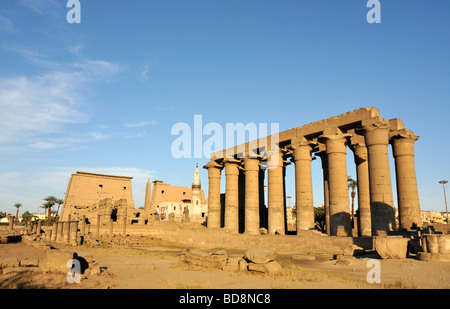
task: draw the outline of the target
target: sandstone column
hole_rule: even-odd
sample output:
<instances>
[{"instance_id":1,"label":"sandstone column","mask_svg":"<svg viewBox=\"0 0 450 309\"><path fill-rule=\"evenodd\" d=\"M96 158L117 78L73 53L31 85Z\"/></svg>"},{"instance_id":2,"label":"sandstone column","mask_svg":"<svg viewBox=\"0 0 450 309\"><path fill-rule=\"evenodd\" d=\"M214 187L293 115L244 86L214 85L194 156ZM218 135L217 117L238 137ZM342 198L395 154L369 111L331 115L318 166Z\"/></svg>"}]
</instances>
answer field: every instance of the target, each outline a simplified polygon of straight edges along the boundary
<instances>
[{"instance_id":1,"label":"sandstone column","mask_svg":"<svg viewBox=\"0 0 450 309\"><path fill-rule=\"evenodd\" d=\"M220 191L221 171L223 167L212 160L208 164L203 167L208 170L209 185L208 196L208 207L207 228L221 228L221 212Z\"/></svg>"},{"instance_id":2,"label":"sandstone column","mask_svg":"<svg viewBox=\"0 0 450 309\"><path fill-rule=\"evenodd\" d=\"M234 233L239 233L239 215L238 211L239 201L239 170L240 160L232 159L229 158L224 160L226 180L225 205L225 218L224 227Z\"/></svg>"},{"instance_id":3,"label":"sandstone column","mask_svg":"<svg viewBox=\"0 0 450 309\"><path fill-rule=\"evenodd\" d=\"M60 221L58 221L57 224L58 225L57 230L56 241L58 242L62 242L63 240L63 233L64 223Z\"/></svg>"},{"instance_id":4,"label":"sandstone column","mask_svg":"<svg viewBox=\"0 0 450 309\"><path fill-rule=\"evenodd\" d=\"M70 237L70 223L69 221L65 221L64 223L63 234L63 242L65 243L69 243Z\"/></svg>"},{"instance_id":5,"label":"sandstone column","mask_svg":"<svg viewBox=\"0 0 450 309\"><path fill-rule=\"evenodd\" d=\"M70 222L70 244L73 245L77 245L77 241L78 225L78 221L74 221Z\"/></svg>"},{"instance_id":6,"label":"sandstone column","mask_svg":"<svg viewBox=\"0 0 450 309\"><path fill-rule=\"evenodd\" d=\"M397 191L399 216L399 223L401 228L409 229L414 225L421 227L422 225L419 200L416 176L414 158L414 143L419 137L413 135L412 131L405 129L395 132L390 141L392 145L393 153L395 160L395 164Z\"/></svg>"},{"instance_id":7,"label":"sandstone column","mask_svg":"<svg viewBox=\"0 0 450 309\"><path fill-rule=\"evenodd\" d=\"M389 124L386 120L380 118L378 119L372 119L370 124L363 124L362 128L364 133L368 156L369 175L370 187L371 214L372 218L372 235L377 236L379 231L391 231L396 229L395 218L395 212L393 202L393 198L388 154L389 134L390 129Z\"/></svg>"},{"instance_id":8,"label":"sandstone column","mask_svg":"<svg viewBox=\"0 0 450 309\"><path fill-rule=\"evenodd\" d=\"M326 150L323 150L315 154L321 158L321 162L323 173L323 183L324 201L325 215L325 219L326 231L327 235L330 235L330 221L329 200L329 190L328 161L327 157Z\"/></svg>"},{"instance_id":9,"label":"sandstone column","mask_svg":"<svg viewBox=\"0 0 450 309\"><path fill-rule=\"evenodd\" d=\"M314 229L314 213L313 198L312 177L311 166L312 156L311 154L313 149L316 144L303 138L292 141L293 155L293 160L295 164L295 181L296 203L296 216L297 234L300 235L299 231Z\"/></svg>"},{"instance_id":10,"label":"sandstone column","mask_svg":"<svg viewBox=\"0 0 450 309\"><path fill-rule=\"evenodd\" d=\"M347 175L346 158L346 144L349 134L336 133L334 134L326 134L319 136L319 141L325 143L328 162L329 193L330 221L330 236L351 236L351 223L349 207L349 201Z\"/></svg>"},{"instance_id":11,"label":"sandstone column","mask_svg":"<svg viewBox=\"0 0 450 309\"><path fill-rule=\"evenodd\" d=\"M81 224L80 227L80 235L83 235L83 237L86 233L85 228L86 230L86 215L84 215L83 214L82 219L80 223Z\"/></svg>"},{"instance_id":12,"label":"sandstone column","mask_svg":"<svg viewBox=\"0 0 450 309\"><path fill-rule=\"evenodd\" d=\"M283 235L285 234L284 213L284 189L283 185L284 181L284 176L283 167L284 169L283 155L282 151L277 149L270 152L271 159L268 162L267 168L268 170L268 234L278 234ZM278 157L274 160L272 156L276 156Z\"/></svg>"},{"instance_id":13,"label":"sandstone column","mask_svg":"<svg viewBox=\"0 0 450 309\"><path fill-rule=\"evenodd\" d=\"M101 215L99 214L97 214L97 218L96 233L96 237L99 238L100 236L100 229L101 219Z\"/></svg>"},{"instance_id":14,"label":"sandstone column","mask_svg":"<svg viewBox=\"0 0 450 309\"><path fill-rule=\"evenodd\" d=\"M51 242L56 242L58 234L58 222L53 222L52 225L52 231L51 238Z\"/></svg>"},{"instance_id":15,"label":"sandstone column","mask_svg":"<svg viewBox=\"0 0 450 309\"><path fill-rule=\"evenodd\" d=\"M372 234L370 204L370 196L369 173L367 153L367 147L365 146L364 137L356 134L352 136L352 143L350 146L354 154L354 160L356 165L357 181L358 207L358 232L359 236L370 237Z\"/></svg>"},{"instance_id":16,"label":"sandstone column","mask_svg":"<svg viewBox=\"0 0 450 309\"><path fill-rule=\"evenodd\" d=\"M122 219L122 234L125 238L126 235L127 221L127 216L123 216Z\"/></svg>"},{"instance_id":17,"label":"sandstone column","mask_svg":"<svg viewBox=\"0 0 450 309\"><path fill-rule=\"evenodd\" d=\"M244 158L245 178L245 234L258 234L260 226L259 201L259 173L260 163L258 158Z\"/></svg>"},{"instance_id":18,"label":"sandstone column","mask_svg":"<svg viewBox=\"0 0 450 309\"><path fill-rule=\"evenodd\" d=\"M41 230L42 222L41 220L38 220L36 231L36 234L39 235L41 234Z\"/></svg>"}]
</instances>

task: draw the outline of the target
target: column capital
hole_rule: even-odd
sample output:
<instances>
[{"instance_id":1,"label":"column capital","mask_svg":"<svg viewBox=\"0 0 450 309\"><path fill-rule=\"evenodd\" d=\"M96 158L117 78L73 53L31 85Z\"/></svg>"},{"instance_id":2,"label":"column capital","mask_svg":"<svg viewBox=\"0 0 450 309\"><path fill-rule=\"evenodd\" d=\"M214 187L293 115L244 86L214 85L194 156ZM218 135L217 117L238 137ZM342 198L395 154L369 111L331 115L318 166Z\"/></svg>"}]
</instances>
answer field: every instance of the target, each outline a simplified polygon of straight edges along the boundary
<instances>
[{"instance_id":1,"label":"column capital","mask_svg":"<svg viewBox=\"0 0 450 309\"><path fill-rule=\"evenodd\" d=\"M365 140L366 146L369 147L375 145L389 145L389 133L391 129L390 122L380 117L376 117L363 122L361 126L356 129L357 132L365 136Z\"/></svg>"},{"instance_id":2,"label":"column capital","mask_svg":"<svg viewBox=\"0 0 450 309\"><path fill-rule=\"evenodd\" d=\"M390 134L390 142L392 146L394 158L400 156L414 156L414 143L420 138L414 135L412 131L407 129L402 129L400 130L392 131Z\"/></svg>"},{"instance_id":3,"label":"column capital","mask_svg":"<svg viewBox=\"0 0 450 309\"><path fill-rule=\"evenodd\" d=\"M418 140L419 138L419 136L415 136L413 133L413 131L406 129L402 129L398 130L394 130L389 133L390 140L391 142L395 140L401 139L405 141L408 140L412 142L414 142Z\"/></svg>"},{"instance_id":4,"label":"column capital","mask_svg":"<svg viewBox=\"0 0 450 309\"><path fill-rule=\"evenodd\" d=\"M207 163L207 164L203 166L204 169L208 169L212 168L223 169L224 166L223 163L219 163L215 160L212 160Z\"/></svg>"},{"instance_id":5,"label":"column capital","mask_svg":"<svg viewBox=\"0 0 450 309\"><path fill-rule=\"evenodd\" d=\"M351 134L343 133L332 133L330 134L322 134L322 135L318 137L318 141L324 143L326 147L326 152L327 154L334 153L346 153L346 144L351 136Z\"/></svg>"},{"instance_id":6,"label":"column capital","mask_svg":"<svg viewBox=\"0 0 450 309\"><path fill-rule=\"evenodd\" d=\"M293 150L293 156L292 160L295 164L296 161L302 160L306 160L310 161L313 159L312 156L312 152L314 148L318 145L318 143L310 140L305 139L304 137L299 137L301 138L296 138L291 141L291 146L290 146Z\"/></svg>"},{"instance_id":7,"label":"column capital","mask_svg":"<svg viewBox=\"0 0 450 309\"><path fill-rule=\"evenodd\" d=\"M258 171L260 168L261 162L261 158L259 157L254 158L246 157L243 160L244 166L244 170L247 171Z\"/></svg>"}]
</instances>

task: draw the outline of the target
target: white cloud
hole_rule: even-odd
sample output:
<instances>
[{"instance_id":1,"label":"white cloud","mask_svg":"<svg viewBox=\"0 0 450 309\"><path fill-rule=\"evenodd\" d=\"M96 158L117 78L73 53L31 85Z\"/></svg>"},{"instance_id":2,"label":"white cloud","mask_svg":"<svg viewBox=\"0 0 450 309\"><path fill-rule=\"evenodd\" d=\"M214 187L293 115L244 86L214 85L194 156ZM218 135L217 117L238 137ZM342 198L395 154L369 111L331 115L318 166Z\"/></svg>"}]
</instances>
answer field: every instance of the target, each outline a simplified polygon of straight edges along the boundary
<instances>
[{"instance_id":1,"label":"white cloud","mask_svg":"<svg viewBox=\"0 0 450 309\"><path fill-rule=\"evenodd\" d=\"M146 126L151 124L152 125L156 124L157 122L153 120L151 121L145 121L134 123L123 124L125 125L123 126L130 128L141 127Z\"/></svg>"},{"instance_id":2,"label":"white cloud","mask_svg":"<svg viewBox=\"0 0 450 309\"><path fill-rule=\"evenodd\" d=\"M141 78L144 82L145 81L149 79L148 75L150 67L149 65L145 65L142 70L141 74Z\"/></svg>"},{"instance_id":3,"label":"white cloud","mask_svg":"<svg viewBox=\"0 0 450 309\"><path fill-rule=\"evenodd\" d=\"M56 6L57 2L54 1L56 0L19 0L19 4L27 8L32 10L37 13L42 14L46 12L49 9Z\"/></svg>"},{"instance_id":4,"label":"white cloud","mask_svg":"<svg viewBox=\"0 0 450 309\"><path fill-rule=\"evenodd\" d=\"M6 33L11 33L9 34L16 33L16 31L14 27L12 22L7 18L3 16L0 15L0 31Z\"/></svg>"},{"instance_id":5,"label":"white cloud","mask_svg":"<svg viewBox=\"0 0 450 309\"><path fill-rule=\"evenodd\" d=\"M40 136L47 133L61 133L63 124L74 123L86 123L89 119L88 114L82 110L84 99L81 95L89 83L95 81L104 81L119 72L119 67L112 63L100 60L85 60L70 65L64 70L56 70L34 77L20 76L0 80L0 132L0 143L12 142L20 139ZM79 142L80 138L72 140L67 139L61 142L39 140L34 143L34 147L44 149L54 148L58 144L64 147L71 142ZM26 57L41 58L45 56L33 51L20 48L8 48ZM91 136L88 140L96 139L95 134L90 132Z\"/></svg>"}]
</instances>

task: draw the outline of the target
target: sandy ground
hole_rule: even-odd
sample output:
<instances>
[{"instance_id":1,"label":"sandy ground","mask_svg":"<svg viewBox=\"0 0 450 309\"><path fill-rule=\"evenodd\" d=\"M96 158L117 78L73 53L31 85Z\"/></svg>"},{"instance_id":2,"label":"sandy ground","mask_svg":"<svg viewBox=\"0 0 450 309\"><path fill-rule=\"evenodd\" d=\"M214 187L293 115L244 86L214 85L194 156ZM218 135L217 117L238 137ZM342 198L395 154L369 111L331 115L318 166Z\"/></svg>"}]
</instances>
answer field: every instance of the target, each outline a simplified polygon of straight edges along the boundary
<instances>
[{"instance_id":1,"label":"sandy ground","mask_svg":"<svg viewBox=\"0 0 450 309\"><path fill-rule=\"evenodd\" d=\"M101 274L84 276L80 283L67 283L66 274L45 274L35 271L0 273L0 288L5 289L30 288L65 289L231 289L391 289L395 288L438 289L450 289L450 262L438 261L419 261L411 258L398 260L379 260L381 268L381 283L368 283L366 277L371 268L366 265L371 257L352 258L350 266L338 263L327 255L316 255L316 261L297 261L292 259L292 254L278 254L277 259L283 267L282 273L272 275L250 272L227 271L194 267L182 261L182 252L184 248L165 245L148 243L143 247L124 247L98 248L68 247L64 248L76 251L89 251L103 270ZM43 259L45 254L42 250L23 243L0 244L0 259L14 257L19 259L28 258ZM244 253L236 250L226 250L229 254Z\"/></svg>"}]
</instances>

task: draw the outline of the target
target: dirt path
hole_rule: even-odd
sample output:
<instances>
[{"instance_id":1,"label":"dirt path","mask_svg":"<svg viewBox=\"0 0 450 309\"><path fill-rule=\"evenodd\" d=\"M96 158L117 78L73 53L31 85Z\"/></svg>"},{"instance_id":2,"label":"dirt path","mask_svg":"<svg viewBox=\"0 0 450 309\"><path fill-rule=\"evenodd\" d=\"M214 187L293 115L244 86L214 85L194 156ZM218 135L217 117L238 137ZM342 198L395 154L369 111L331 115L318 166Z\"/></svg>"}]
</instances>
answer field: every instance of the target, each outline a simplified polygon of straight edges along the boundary
<instances>
[{"instance_id":1,"label":"dirt path","mask_svg":"<svg viewBox=\"0 0 450 309\"><path fill-rule=\"evenodd\" d=\"M367 265L368 258L353 258L346 264L332 260L327 256L318 255L316 261L298 261L291 259L292 254L279 254L277 259L283 267L281 274L271 275L249 272L245 273L212 269L194 268L181 261L182 248L155 245L146 247L134 248L115 247L111 248L96 248L66 247L72 250L89 251L105 272L97 276L89 275L78 284L67 284L66 274L45 274L34 272L0 274L0 288L70 288L83 289L102 288L125 289L318 289L348 289L399 288L444 289L450 288L450 263L439 261L424 262L412 259L392 260L379 260L381 268L381 283L369 284L366 279L367 273L370 269ZM9 257L42 259L46 253L26 244L0 244L0 259Z\"/></svg>"}]
</instances>

